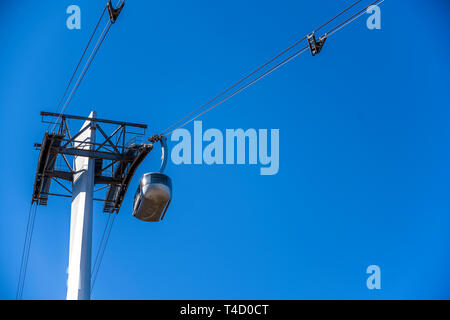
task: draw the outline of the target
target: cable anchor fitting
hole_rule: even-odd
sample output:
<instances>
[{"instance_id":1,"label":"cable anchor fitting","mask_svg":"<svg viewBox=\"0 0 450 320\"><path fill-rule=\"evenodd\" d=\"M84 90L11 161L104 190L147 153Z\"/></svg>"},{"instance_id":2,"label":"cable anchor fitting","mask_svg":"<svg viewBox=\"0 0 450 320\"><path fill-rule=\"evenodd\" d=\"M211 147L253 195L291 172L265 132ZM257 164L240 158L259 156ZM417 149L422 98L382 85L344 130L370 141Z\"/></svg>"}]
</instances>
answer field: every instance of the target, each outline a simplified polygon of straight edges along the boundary
<instances>
[{"instance_id":1,"label":"cable anchor fitting","mask_svg":"<svg viewBox=\"0 0 450 320\"><path fill-rule=\"evenodd\" d=\"M311 53L312 56L314 56L320 53L323 47L323 46L327 39L327 35L326 34L324 35L317 41L315 36L315 32L312 32L311 34L307 36L307 38L309 46Z\"/></svg>"},{"instance_id":2,"label":"cable anchor fitting","mask_svg":"<svg viewBox=\"0 0 450 320\"><path fill-rule=\"evenodd\" d=\"M115 9L112 4L111 1L112 0L109 0L107 6L108 11L109 13L110 21L113 25L115 23L119 16L125 4L125 1L123 1L120 7Z\"/></svg>"}]
</instances>

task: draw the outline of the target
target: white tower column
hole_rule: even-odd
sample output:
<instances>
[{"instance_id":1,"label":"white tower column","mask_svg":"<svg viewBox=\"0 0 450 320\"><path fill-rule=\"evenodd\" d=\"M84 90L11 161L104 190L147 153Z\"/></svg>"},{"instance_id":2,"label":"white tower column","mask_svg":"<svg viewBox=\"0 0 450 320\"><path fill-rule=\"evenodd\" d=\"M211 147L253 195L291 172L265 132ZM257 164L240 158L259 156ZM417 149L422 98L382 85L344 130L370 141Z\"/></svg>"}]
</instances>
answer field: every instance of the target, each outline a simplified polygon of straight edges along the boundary
<instances>
[{"instance_id":1,"label":"white tower column","mask_svg":"<svg viewBox=\"0 0 450 320\"><path fill-rule=\"evenodd\" d=\"M73 170L75 172L73 180L71 212L70 231L70 244L68 273L67 292L67 300L90 300L91 278L92 235L93 201L95 170L95 160L85 157L75 157ZM85 131L79 136L76 139L79 143L74 143L75 147L81 149L91 149L92 145L87 145L83 142L95 142L95 125ZM88 120L84 124L81 129L82 130L87 126L95 124ZM96 114L94 111L90 114L89 118L96 118Z\"/></svg>"}]
</instances>

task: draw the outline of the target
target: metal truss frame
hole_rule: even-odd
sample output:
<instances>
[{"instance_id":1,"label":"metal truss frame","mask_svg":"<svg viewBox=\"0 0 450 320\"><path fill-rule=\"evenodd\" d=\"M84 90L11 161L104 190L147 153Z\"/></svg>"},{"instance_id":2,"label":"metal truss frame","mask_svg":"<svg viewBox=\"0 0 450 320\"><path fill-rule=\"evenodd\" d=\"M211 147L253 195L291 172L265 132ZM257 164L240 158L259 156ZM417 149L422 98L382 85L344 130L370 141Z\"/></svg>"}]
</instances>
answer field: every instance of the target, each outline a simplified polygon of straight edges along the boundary
<instances>
[{"instance_id":1,"label":"metal truss frame","mask_svg":"<svg viewBox=\"0 0 450 320\"><path fill-rule=\"evenodd\" d=\"M143 124L125 122L96 118L91 118L45 112L41 112L42 123L56 124L54 133L46 132L41 144L35 144L36 149L40 151L33 190L32 202L41 205L47 205L49 196L72 197L71 187L63 182L72 182L75 173L70 162L74 157L87 157L95 160L95 185L103 185L95 191L107 189L105 199L93 199L104 202L103 212L108 213L119 213L120 209L131 179L139 166L153 148L153 144L137 143L137 137L143 138L146 134L147 126ZM100 141L92 142L80 141L76 140L88 129L95 130L101 134L97 136ZM75 134L71 134L69 121L87 121L91 123ZM53 181L68 194L53 192L49 192ZM63 163L63 168L57 168L58 161ZM90 148L77 148L80 144L85 146L89 145ZM112 126L112 130L105 127ZM131 127L136 132L132 132Z\"/></svg>"}]
</instances>

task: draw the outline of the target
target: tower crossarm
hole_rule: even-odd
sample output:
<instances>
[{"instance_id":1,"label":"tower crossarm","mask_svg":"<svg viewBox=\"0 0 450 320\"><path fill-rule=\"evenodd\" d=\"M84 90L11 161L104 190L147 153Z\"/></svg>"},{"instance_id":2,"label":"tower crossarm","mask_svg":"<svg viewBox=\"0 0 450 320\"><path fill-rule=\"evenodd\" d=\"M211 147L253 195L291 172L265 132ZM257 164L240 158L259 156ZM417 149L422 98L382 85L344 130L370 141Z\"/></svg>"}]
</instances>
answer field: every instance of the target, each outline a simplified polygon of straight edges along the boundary
<instances>
[{"instance_id":1,"label":"tower crossarm","mask_svg":"<svg viewBox=\"0 0 450 320\"><path fill-rule=\"evenodd\" d=\"M54 124L57 131L45 133L42 143L34 145L40 152L37 166L32 198L32 202L41 205L47 205L48 197L55 196L70 197L72 186L67 185L73 183L75 177L79 172L73 169L75 160L79 157L88 158L94 160L95 166L95 173L94 184L103 185L99 190L106 189L105 200L100 200L105 203L104 212L119 212L130 182L138 167L153 148L153 143L138 143L139 138L143 140L148 125L128 122L110 120L93 117L91 118L71 115L41 112L42 122ZM87 121L80 131L71 133L69 123L74 121ZM98 131L97 140L91 139L82 141L88 130ZM60 190L50 191L52 182L56 182L55 188Z\"/></svg>"}]
</instances>

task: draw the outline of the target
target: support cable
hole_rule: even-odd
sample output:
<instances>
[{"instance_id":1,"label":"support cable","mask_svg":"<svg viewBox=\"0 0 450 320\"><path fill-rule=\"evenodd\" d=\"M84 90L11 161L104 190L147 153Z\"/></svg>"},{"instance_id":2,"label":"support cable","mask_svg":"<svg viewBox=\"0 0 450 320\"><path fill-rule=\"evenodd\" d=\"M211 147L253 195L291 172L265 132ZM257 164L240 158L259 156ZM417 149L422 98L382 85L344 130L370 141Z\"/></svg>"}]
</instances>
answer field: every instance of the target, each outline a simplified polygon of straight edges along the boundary
<instances>
[{"instance_id":1,"label":"support cable","mask_svg":"<svg viewBox=\"0 0 450 320\"><path fill-rule=\"evenodd\" d=\"M203 115L209 112L228 100L244 90L257 82L290 61L296 57L309 49L309 46L306 46L296 52L287 58L258 77L237 90L233 92L220 101L204 111L188 121L184 123L168 133L163 135L164 137L168 136L178 129L184 127L190 123L194 121Z\"/></svg>"},{"instance_id":2,"label":"support cable","mask_svg":"<svg viewBox=\"0 0 450 320\"><path fill-rule=\"evenodd\" d=\"M53 126L52 131L54 131L58 123L58 121L66 110L73 98L80 85L99 50L111 27L113 22L109 19L104 28L102 33L92 51L90 56L85 64L83 69L77 80L62 109L60 113ZM70 86L74 79L76 72L77 72L89 46L108 7L109 3L105 7L99 20L94 30L83 54L75 70L60 102L57 109L57 114L59 111L59 109L68 91ZM121 5L122 8L126 0L118 0L117 6ZM48 128L50 128L50 124Z\"/></svg>"},{"instance_id":3,"label":"support cable","mask_svg":"<svg viewBox=\"0 0 450 320\"><path fill-rule=\"evenodd\" d=\"M273 62L286 53L298 45L302 42L308 38L305 36L297 41L286 49L277 55L272 58L264 64L253 71L237 82L198 108L165 130L160 134L166 136L170 134L164 134L194 114L198 112L220 97L234 88L268 65ZM330 23L362 1L363 0L358 0L348 7L343 10L338 14L334 17L323 24L314 30L315 32L321 29Z\"/></svg>"},{"instance_id":4,"label":"support cable","mask_svg":"<svg viewBox=\"0 0 450 320\"><path fill-rule=\"evenodd\" d=\"M217 103L202 112L196 116L185 122L182 121L189 119L192 116L200 111L217 99L233 89L259 71L288 52L306 39L307 37L305 36L257 69L224 91L220 94L203 105L164 131L159 135L166 137L173 133L174 131L187 125L197 119L201 116L214 109L234 96L273 72L281 67L308 49L308 46L301 49L295 52L282 61L259 76L255 79L231 93ZM362 15L363 15L368 8L373 5L381 4L385 0L377 0L372 3L341 23L334 27L324 34L324 36L330 36L354 21ZM362 1L363 0L358 0L331 19L314 30L313 33L323 28Z\"/></svg>"},{"instance_id":5,"label":"support cable","mask_svg":"<svg viewBox=\"0 0 450 320\"><path fill-rule=\"evenodd\" d=\"M89 48L93 38L96 33L99 26L102 20L107 9L107 6L105 6L101 15L93 31L85 48L77 65L67 85L63 95L60 100L57 107L56 113L58 113L62 103L70 87L81 64L88 49ZM50 123L47 130L49 129L51 124Z\"/></svg>"},{"instance_id":6,"label":"support cable","mask_svg":"<svg viewBox=\"0 0 450 320\"><path fill-rule=\"evenodd\" d=\"M64 113L72 100L82 81L93 61L97 53L108 33L110 29L112 24L108 21L104 28L102 33L95 46L91 54L80 75L62 109L58 118L57 119L52 131L54 131L58 121Z\"/></svg>"},{"instance_id":7,"label":"support cable","mask_svg":"<svg viewBox=\"0 0 450 320\"><path fill-rule=\"evenodd\" d=\"M29 211L25 238L22 255L21 265L19 274L19 278L16 295L16 300L21 300L23 295L23 291L24 287L27 270L31 247L32 238L34 230L35 220L38 205L35 203L31 203Z\"/></svg>"},{"instance_id":8,"label":"support cable","mask_svg":"<svg viewBox=\"0 0 450 320\"><path fill-rule=\"evenodd\" d=\"M104 255L110 236L117 214L113 213L111 213L108 217L108 218L103 234L92 270L93 271L91 277L92 284L91 285L91 291L94 289L99 270L101 266Z\"/></svg>"},{"instance_id":9,"label":"support cable","mask_svg":"<svg viewBox=\"0 0 450 320\"><path fill-rule=\"evenodd\" d=\"M96 268L100 252L104 242L105 236L107 232L109 226L111 215L112 214L108 214L108 216L106 224L100 241L96 256L94 262L93 267L92 265L92 270L96 270Z\"/></svg>"},{"instance_id":10,"label":"support cable","mask_svg":"<svg viewBox=\"0 0 450 320\"><path fill-rule=\"evenodd\" d=\"M337 32L360 17L366 13L366 12L371 6L378 5L382 4L385 0L376 0L369 5L353 15L327 32L327 35L330 36Z\"/></svg>"}]
</instances>

